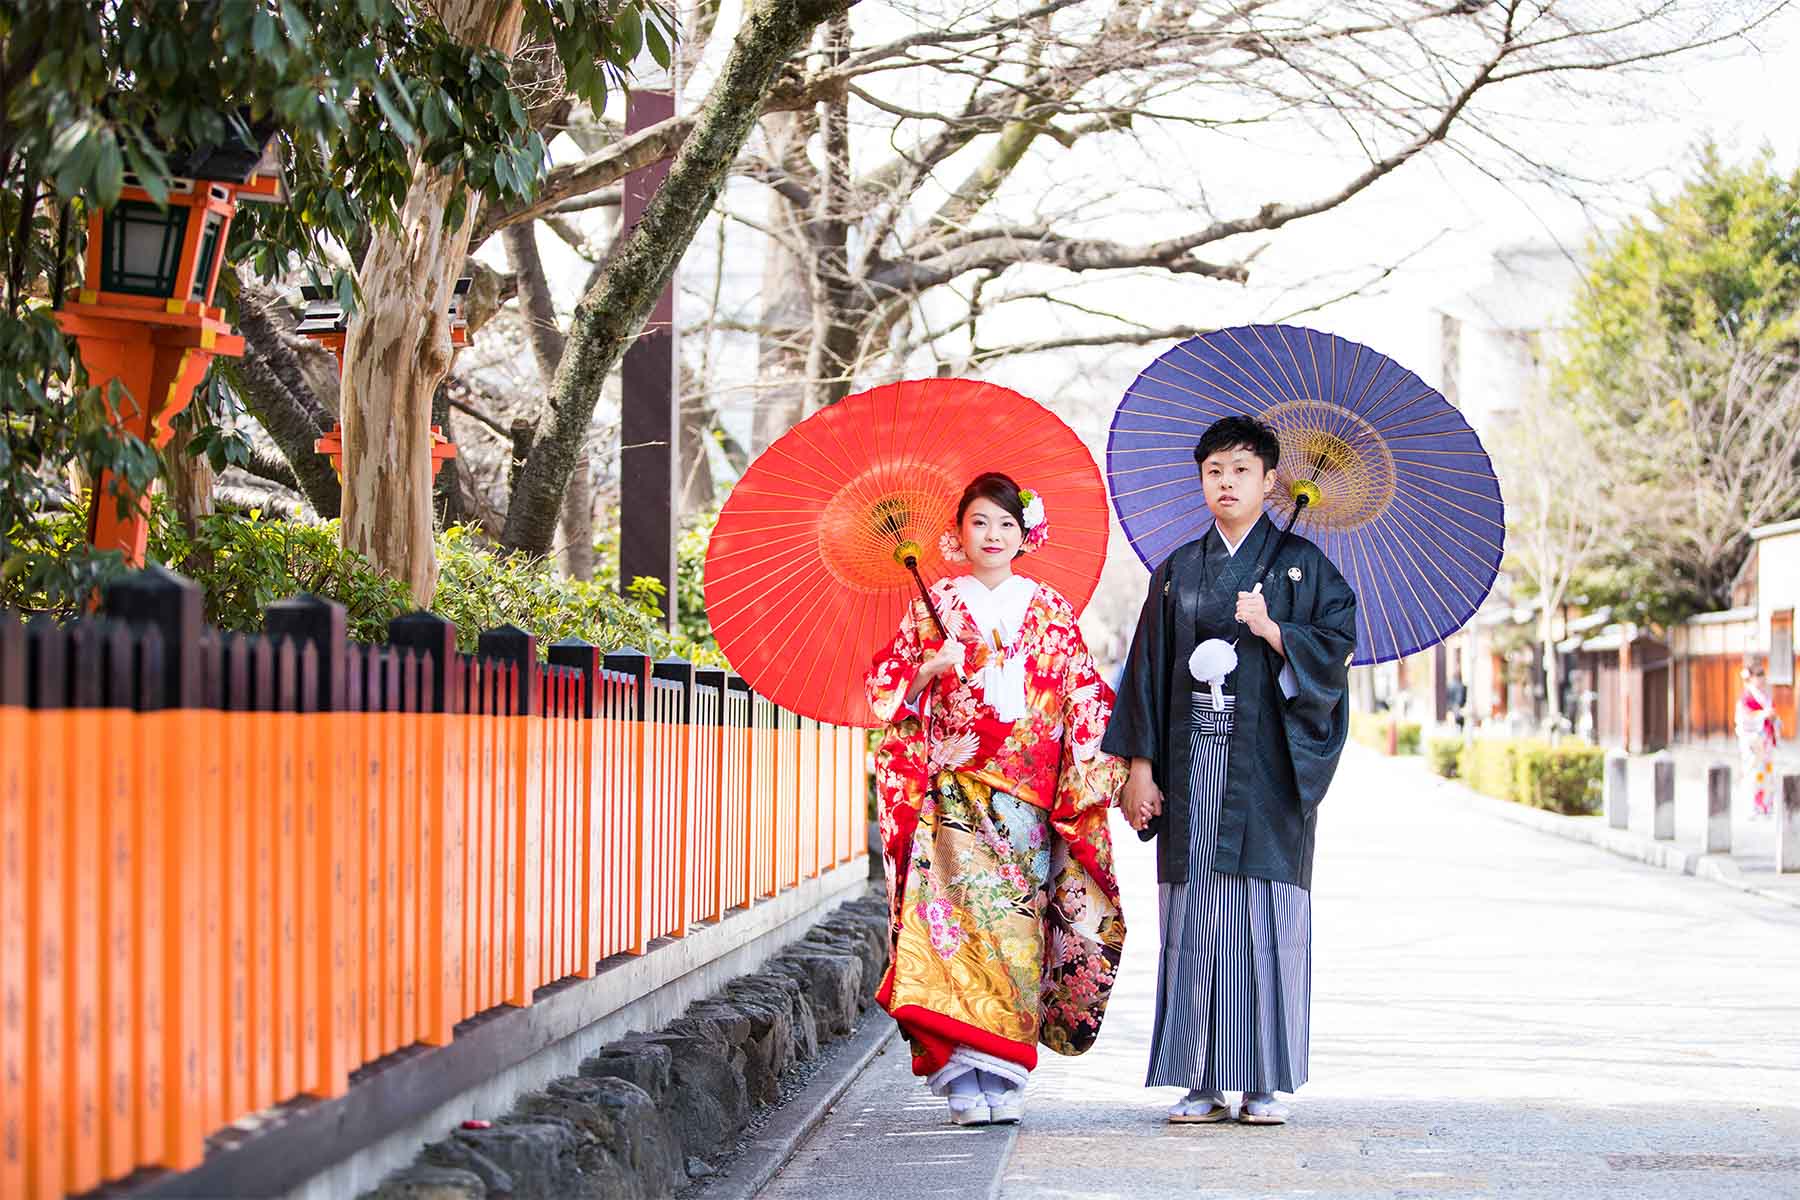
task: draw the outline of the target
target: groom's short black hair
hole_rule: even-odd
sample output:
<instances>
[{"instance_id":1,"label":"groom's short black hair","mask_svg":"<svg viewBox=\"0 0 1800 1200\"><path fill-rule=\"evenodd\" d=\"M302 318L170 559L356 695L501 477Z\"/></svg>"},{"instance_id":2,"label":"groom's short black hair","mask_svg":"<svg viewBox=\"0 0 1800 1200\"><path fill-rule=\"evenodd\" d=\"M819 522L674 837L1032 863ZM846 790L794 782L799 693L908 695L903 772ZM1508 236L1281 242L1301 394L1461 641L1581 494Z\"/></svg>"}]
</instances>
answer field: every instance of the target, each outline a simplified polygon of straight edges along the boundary
<instances>
[{"instance_id":1,"label":"groom's short black hair","mask_svg":"<svg viewBox=\"0 0 1800 1200\"><path fill-rule=\"evenodd\" d=\"M1202 435L1194 450L1194 460L1199 468L1207 458L1216 453L1241 447L1249 450L1263 462L1265 471L1273 471L1278 464L1280 449L1278 438L1268 425L1248 415L1231 415L1214 422Z\"/></svg>"}]
</instances>

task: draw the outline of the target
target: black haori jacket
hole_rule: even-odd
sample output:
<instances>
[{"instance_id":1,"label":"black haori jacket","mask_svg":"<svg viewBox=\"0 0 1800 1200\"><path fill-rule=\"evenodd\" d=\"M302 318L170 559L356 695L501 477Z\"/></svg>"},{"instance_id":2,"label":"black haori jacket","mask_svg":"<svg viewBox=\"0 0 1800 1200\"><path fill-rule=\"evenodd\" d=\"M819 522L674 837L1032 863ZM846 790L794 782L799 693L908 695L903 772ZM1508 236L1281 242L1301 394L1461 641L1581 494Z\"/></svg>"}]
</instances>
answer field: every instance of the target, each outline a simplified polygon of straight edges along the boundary
<instances>
[{"instance_id":1,"label":"black haori jacket","mask_svg":"<svg viewBox=\"0 0 1800 1200\"><path fill-rule=\"evenodd\" d=\"M1238 627L1239 665L1229 679L1235 693L1235 716L1213 870L1310 887L1317 809L1335 772L1348 733L1347 674L1355 643L1355 594L1329 559L1312 542L1294 534L1262 576L1270 617L1280 625L1285 653L1298 690L1292 700L1284 700L1278 679L1284 660L1267 643ZM1102 749L1111 755L1148 758L1164 798L1163 812L1139 836L1159 836L1158 880L1170 884L1189 879L1191 697L1207 690L1194 682L1187 665L1203 615L1234 612L1237 590L1252 590L1254 566L1272 549L1280 532L1264 515L1231 561L1243 563L1242 580L1218 579L1209 590L1205 561L1206 535L1177 549L1153 574Z\"/></svg>"}]
</instances>

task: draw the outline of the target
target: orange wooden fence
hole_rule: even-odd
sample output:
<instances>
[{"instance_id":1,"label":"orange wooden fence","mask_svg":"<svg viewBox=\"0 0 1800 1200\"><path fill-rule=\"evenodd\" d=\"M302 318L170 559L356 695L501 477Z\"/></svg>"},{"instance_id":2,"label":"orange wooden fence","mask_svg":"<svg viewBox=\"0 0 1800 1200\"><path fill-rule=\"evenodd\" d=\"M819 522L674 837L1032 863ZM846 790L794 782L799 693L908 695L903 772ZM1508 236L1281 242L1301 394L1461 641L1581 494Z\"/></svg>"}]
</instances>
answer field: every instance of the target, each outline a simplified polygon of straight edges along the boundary
<instances>
[{"instance_id":1,"label":"orange wooden fence","mask_svg":"<svg viewBox=\"0 0 1800 1200\"><path fill-rule=\"evenodd\" d=\"M150 1167L184 1170L201 1162L210 1132L293 1097L344 1094L358 1068L413 1044L445 1045L462 1022L498 1005L529 1005L536 990L766 898L866 853L863 735L784 712L728 673L559 642L542 665L531 637L513 629L484 634L477 655L456 654L452 628L422 613L395 622L388 647L347 643L341 610L307 599L271 607L268 637L233 637L202 629L192 587L154 569L107 596L109 619L25 627L0 612L0 1197L60 1198Z\"/></svg>"}]
</instances>

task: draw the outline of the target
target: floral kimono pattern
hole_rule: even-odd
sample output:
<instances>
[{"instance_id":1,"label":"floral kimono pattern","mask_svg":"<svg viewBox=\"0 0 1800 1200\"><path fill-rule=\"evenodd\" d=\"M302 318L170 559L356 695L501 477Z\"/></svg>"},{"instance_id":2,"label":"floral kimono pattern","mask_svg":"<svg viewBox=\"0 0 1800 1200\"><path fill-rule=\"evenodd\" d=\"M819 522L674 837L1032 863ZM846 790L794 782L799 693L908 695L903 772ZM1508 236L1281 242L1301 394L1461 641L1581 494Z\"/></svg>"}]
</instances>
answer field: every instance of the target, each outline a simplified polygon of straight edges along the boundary
<instances>
[{"instance_id":1,"label":"floral kimono pattern","mask_svg":"<svg viewBox=\"0 0 1800 1200\"><path fill-rule=\"evenodd\" d=\"M1748 795L1755 815L1766 816L1773 812L1774 756L1777 741L1776 722L1767 696L1754 687L1746 687L1741 695L1736 714L1736 730L1740 750L1742 787Z\"/></svg>"},{"instance_id":2,"label":"floral kimono pattern","mask_svg":"<svg viewBox=\"0 0 1800 1200\"><path fill-rule=\"evenodd\" d=\"M1064 1055L1083 1053L1096 1038L1122 952L1125 934L1105 814L1126 781L1126 763L1098 751L1113 699L1082 640L1072 606L1053 590L1038 584L1010 648L984 643L979 626L949 580L940 580L931 590L950 633L964 644L966 678L940 677L910 705L904 700L922 662L938 647L937 631L921 602L915 602L890 645L877 657L866 679L871 705L890 724L877 758L881 831L890 900L892 963L877 996L912 1042L914 1073L929 1076L944 1070L952 1055L973 1052L985 1061L1027 1072L1036 1066L1038 1043ZM978 683L982 668L996 655L1025 657L1026 716L1001 722Z\"/></svg>"}]
</instances>

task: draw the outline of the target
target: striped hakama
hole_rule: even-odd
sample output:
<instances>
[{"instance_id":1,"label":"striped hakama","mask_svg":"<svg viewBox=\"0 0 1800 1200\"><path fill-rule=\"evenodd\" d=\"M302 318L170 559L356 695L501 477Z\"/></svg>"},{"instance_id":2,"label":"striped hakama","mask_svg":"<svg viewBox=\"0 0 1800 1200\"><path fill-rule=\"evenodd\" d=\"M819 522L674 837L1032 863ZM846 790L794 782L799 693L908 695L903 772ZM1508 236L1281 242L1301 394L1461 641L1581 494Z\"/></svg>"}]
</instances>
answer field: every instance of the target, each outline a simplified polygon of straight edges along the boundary
<instances>
[{"instance_id":1,"label":"striped hakama","mask_svg":"<svg viewBox=\"0 0 1800 1200\"><path fill-rule=\"evenodd\" d=\"M1310 991L1310 900L1307 890L1285 883L1212 871L1232 727L1232 697L1225 697L1223 711L1214 712L1210 690L1195 694L1191 723L1190 882L1160 885L1161 946L1157 1006L1146 1086L1176 1086L1212 1091L1293 1092L1307 1081Z\"/></svg>"}]
</instances>

